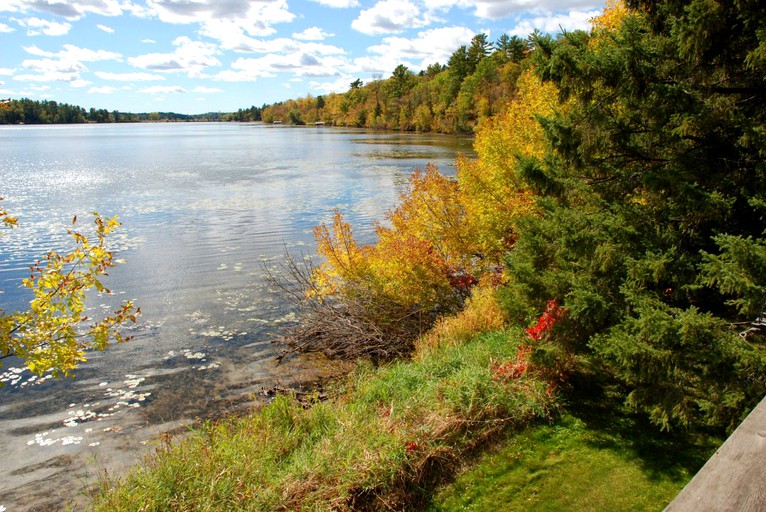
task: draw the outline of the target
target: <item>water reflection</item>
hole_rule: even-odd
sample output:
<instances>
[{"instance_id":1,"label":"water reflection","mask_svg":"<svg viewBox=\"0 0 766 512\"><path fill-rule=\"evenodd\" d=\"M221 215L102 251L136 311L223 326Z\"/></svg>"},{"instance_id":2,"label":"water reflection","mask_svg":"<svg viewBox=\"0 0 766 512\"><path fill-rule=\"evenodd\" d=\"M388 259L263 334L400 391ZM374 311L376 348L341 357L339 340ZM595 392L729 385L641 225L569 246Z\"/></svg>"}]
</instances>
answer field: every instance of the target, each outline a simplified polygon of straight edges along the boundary
<instances>
[{"instance_id":1,"label":"water reflection","mask_svg":"<svg viewBox=\"0 0 766 512\"><path fill-rule=\"evenodd\" d=\"M312 226L331 219L334 208L341 208L362 241L372 240L371 222L395 204L412 170L432 160L449 174L458 151L469 152L469 139L377 133L362 131L232 124L145 124L130 125L0 128L0 180L5 207L19 218L19 228L0 240L0 300L5 309L23 308L29 297L17 285L31 262L48 251L67 248L66 230L75 214L84 222L92 211L119 216L124 225L112 241L127 263L112 270L108 285L120 294L96 297L90 308L106 312L119 300L132 299L145 312L130 342L93 355L74 381L34 377L7 360L0 375L0 437L6 463L0 471L0 504L13 509L59 509L93 478L97 466L116 468L134 463L137 453L159 433L192 421L247 407L263 387L286 382L316 365L295 359L290 366L276 367L268 334L296 316L267 286L263 268L276 270L285 250L297 254L313 252Z\"/></svg>"}]
</instances>

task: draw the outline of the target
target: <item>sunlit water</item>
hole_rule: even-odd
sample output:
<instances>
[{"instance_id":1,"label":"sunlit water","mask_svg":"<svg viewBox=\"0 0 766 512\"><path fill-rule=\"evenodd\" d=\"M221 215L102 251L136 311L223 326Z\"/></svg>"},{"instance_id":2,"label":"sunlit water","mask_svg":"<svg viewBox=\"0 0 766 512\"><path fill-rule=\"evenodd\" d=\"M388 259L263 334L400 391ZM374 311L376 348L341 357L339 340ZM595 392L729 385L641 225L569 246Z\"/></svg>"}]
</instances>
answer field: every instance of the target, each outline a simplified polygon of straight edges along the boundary
<instances>
[{"instance_id":1,"label":"sunlit water","mask_svg":"<svg viewBox=\"0 0 766 512\"><path fill-rule=\"evenodd\" d=\"M74 499L100 470L119 471L150 449L158 434L201 419L248 407L262 389L322 374L312 361L302 358L278 367L270 338L275 329L295 319L294 312L267 288L265 268L277 269L286 250L299 257L314 252L312 227L331 218L335 208L341 209L361 240L372 240L372 223L395 204L413 169L434 161L444 173L452 173L457 152L470 152L470 140L442 136L382 133L315 127L290 127L249 124L144 124L91 126L0 127L0 196L5 197L2 205L19 218L19 227L0 237L0 305L7 310L23 308L29 297L18 286L29 265L49 251L69 248L66 231L75 215L82 230L91 222L90 212L119 216L123 225L111 240L124 264L114 268L106 283L117 295L94 298L93 313L132 298L144 311L130 342L90 356L73 381L37 378L21 370L17 360L5 359L0 371L5 387L0 389L0 504L10 511L61 508Z\"/></svg>"}]
</instances>

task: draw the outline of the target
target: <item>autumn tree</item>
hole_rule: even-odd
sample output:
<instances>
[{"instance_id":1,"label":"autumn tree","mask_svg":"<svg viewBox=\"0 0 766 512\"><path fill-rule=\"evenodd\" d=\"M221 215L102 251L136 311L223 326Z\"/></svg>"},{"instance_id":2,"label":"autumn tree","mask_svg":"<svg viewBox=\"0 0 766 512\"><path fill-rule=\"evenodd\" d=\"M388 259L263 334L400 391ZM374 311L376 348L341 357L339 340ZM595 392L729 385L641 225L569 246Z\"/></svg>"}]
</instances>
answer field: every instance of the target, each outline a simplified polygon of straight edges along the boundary
<instances>
[{"instance_id":1,"label":"autumn tree","mask_svg":"<svg viewBox=\"0 0 766 512\"><path fill-rule=\"evenodd\" d=\"M354 239L351 227L337 211L332 223L316 227L315 234L321 263L303 282L311 312L302 325L292 331L292 345L318 349L337 355L383 359L409 353L417 337L430 327L440 316L458 311L476 284L496 285L500 282L504 255L512 248L516 238L514 222L534 208L531 192L516 174L522 155L543 155L545 148L544 133L535 116L551 115L559 106L556 87L544 84L530 71L520 76L517 94L502 116L482 127L477 138L478 160L460 159L456 180L443 175L432 165L411 175L409 189L402 194L400 204L387 214L386 222L376 227L377 243L363 246Z\"/></svg>"},{"instance_id":2,"label":"autumn tree","mask_svg":"<svg viewBox=\"0 0 766 512\"><path fill-rule=\"evenodd\" d=\"M461 196L467 212L465 221L472 240L474 253L482 256L490 266L499 265L516 240L515 224L520 216L530 213L534 207L530 189L519 172L519 168L527 159L544 156L547 147L544 131L537 118L542 116L549 117L562 110L558 100L558 90L551 84L543 84L529 69L518 78L516 97L508 103L503 111L490 119L478 129L474 146L478 157L473 161L463 158L459 161L458 184L461 190Z\"/></svg>"},{"instance_id":3,"label":"autumn tree","mask_svg":"<svg viewBox=\"0 0 766 512\"><path fill-rule=\"evenodd\" d=\"M135 322L140 311L129 300L112 314L99 320L89 318L86 313L87 295L91 293L110 293L100 280L115 263L112 253L106 245L107 237L119 224L115 218L108 219L96 214L94 218L94 234L89 237L74 229L76 217L69 232L75 247L68 253L49 252L44 259L30 267L30 276L23 280L23 286L32 293L29 308L23 311L6 311L0 308L0 358L15 357L20 359L36 374L51 372L56 376L71 376L74 369L85 360L88 350L104 350L109 343L126 341L119 329L126 323ZM5 209L0 208L0 221L5 228L13 228L17 223L17 219L9 215Z\"/></svg>"}]
</instances>

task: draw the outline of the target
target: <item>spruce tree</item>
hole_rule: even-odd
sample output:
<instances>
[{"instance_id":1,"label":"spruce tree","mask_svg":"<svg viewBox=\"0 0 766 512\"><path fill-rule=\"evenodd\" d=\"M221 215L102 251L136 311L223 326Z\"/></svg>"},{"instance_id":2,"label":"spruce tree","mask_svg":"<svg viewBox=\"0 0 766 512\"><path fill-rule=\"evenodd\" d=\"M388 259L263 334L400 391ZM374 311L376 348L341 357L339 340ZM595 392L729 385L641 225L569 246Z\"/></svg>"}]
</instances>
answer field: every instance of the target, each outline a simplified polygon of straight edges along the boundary
<instances>
[{"instance_id":1,"label":"spruce tree","mask_svg":"<svg viewBox=\"0 0 766 512\"><path fill-rule=\"evenodd\" d=\"M760 2L634 1L616 29L570 32L556 40L541 36L535 38L537 69L543 79L554 82L570 106L563 115L541 120L551 148L544 159L523 159L519 172L538 197L538 212L519 221L517 246L508 261L511 283L506 292L506 306L519 316L543 309L547 300L554 298L568 311L552 352L572 354L619 384L629 406L647 413L660 427L707 425L733 427L766 392L763 319L766 302L766 9Z\"/></svg>"}]
</instances>

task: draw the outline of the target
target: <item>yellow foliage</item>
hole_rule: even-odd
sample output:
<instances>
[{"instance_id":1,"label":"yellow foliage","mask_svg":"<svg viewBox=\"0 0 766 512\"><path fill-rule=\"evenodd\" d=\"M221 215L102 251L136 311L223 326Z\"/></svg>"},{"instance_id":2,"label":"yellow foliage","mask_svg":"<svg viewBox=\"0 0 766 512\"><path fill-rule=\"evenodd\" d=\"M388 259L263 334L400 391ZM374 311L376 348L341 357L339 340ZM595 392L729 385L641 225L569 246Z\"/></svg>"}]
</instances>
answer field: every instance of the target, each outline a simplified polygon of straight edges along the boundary
<instances>
[{"instance_id":1,"label":"yellow foliage","mask_svg":"<svg viewBox=\"0 0 766 512\"><path fill-rule=\"evenodd\" d=\"M119 330L124 323L136 321L136 316L141 312L130 302L126 302L110 316L86 325L91 320L84 315L87 294L91 291L110 293L99 280L114 264L112 253L106 248L106 238L119 224L116 218L107 219L95 213L95 237L88 237L73 230L68 231L75 244L74 250L64 254L50 252L43 261L32 266L30 276L21 283L32 292L33 297L28 310L16 312L7 312L0 309L0 355L16 355L25 362L32 372L41 374L51 370L55 376L70 375L78 364L86 360L85 355L88 350L104 350L110 341L125 341ZM0 211L3 222L12 226L16 221L8 216L4 209Z\"/></svg>"},{"instance_id":2,"label":"yellow foliage","mask_svg":"<svg viewBox=\"0 0 766 512\"><path fill-rule=\"evenodd\" d=\"M507 105L506 109L483 124L478 131L474 146L479 159L473 161L463 158L458 161L458 181L466 215L467 231L471 233L476 244L475 251L489 261L497 263L501 255L511 247L514 241L513 224L517 216L529 213L534 205L532 195L522 184L516 172L520 157L542 158L545 151L545 137L537 118L551 116L560 107L557 90L551 83L542 83L530 70L519 77L517 98Z\"/></svg>"},{"instance_id":3,"label":"yellow foliage","mask_svg":"<svg viewBox=\"0 0 766 512\"><path fill-rule=\"evenodd\" d=\"M376 288L387 299L396 302L405 308L417 307L429 309L439 306L452 293L449 278L449 269L443 257L428 240L424 240L388 229L380 229L378 243L369 250L369 264Z\"/></svg>"},{"instance_id":4,"label":"yellow foliage","mask_svg":"<svg viewBox=\"0 0 766 512\"><path fill-rule=\"evenodd\" d=\"M592 36L589 42L589 46L594 49L611 41L611 34L615 32L620 26L625 18L628 16L629 12L623 0L607 0L607 5L603 12L592 20Z\"/></svg>"},{"instance_id":5,"label":"yellow foliage","mask_svg":"<svg viewBox=\"0 0 766 512\"><path fill-rule=\"evenodd\" d=\"M605 9L601 14L592 20L593 31L597 33L601 31L613 31L620 27L623 20L628 14L628 9L623 0L607 0Z\"/></svg>"},{"instance_id":6,"label":"yellow foliage","mask_svg":"<svg viewBox=\"0 0 766 512\"><path fill-rule=\"evenodd\" d=\"M6 209L0 207L0 223L5 227L14 227L17 223L17 218L13 217L9 215ZM4 200L0 197L0 201Z\"/></svg>"},{"instance_id":7,"label":"yellow foliage","mask_svg":"<svg viewBox=\"0 0 766 512\"><path fill-rule=\"evenodd\" d=\"M333 223L329 227L323 224L314 228L314 234L318 245L317 252L326 260L313 274L315 289L309 292L318 294L320 298L344 292L346 285L351 282L365 282L369 277L370 272L365 252L369 252L369 248L360 248L353 238L351 227L348 223L344 221L341 213L336 211L333 218Z\"/></svg>"},{"instance_id":8,"label":"yellow foliage","mask_svg":"<svg viewBox=\"0 0 766 512\"><path fill-rule=\"evenodd\" d=\"M464 209L457 182L440 174L435 166L428 164L425 171L417 170L410 178L410 191L401 195L401 204L387 216L392 226L390 230L407 237L412 237L429 242L438 253L453 266L462 266L469 249L470 241L463 229ZM380 232L386 231L379 228Z\"/></svg>"},{"instance_id":9,"label":"yellow foliage","mask_svg":"<svg viewBox=\"0 0 766 512\"><path fill-rule=\"evenodd\" d=\"M309 292L321 299L337 294L348 297L364 294L398 304L404 308L414 307L429 308L436 306L451 292L449 277L449 267L443 255L427 240L421 239L406 232L384 227L377 227L378 243L361 247L354 240L350 225L344 221L341 212L336 212L331 226L323 225L315 228L318 252L325 260L319 268L315 269L313 277L314 289Z\"/></svg>"},{"instance_id":10,"label":"yellow foliage","mask_svg":"<svg viewBox=\"0 0 766 512\"><path fill-rule=\"evenodd\" d=\"M509 103L503 112L495 116L478 129L474 146L479 159L502 174L501 178L510 178L516 183L513 170L519 157L543 157L545 150L543 130L537 121L537 117L547 117L553 115L559 106L557 89L552 83L544 83L535 75L533 70L528 70L519 77L517 97Z\"/></svg>"}]
</instances>

